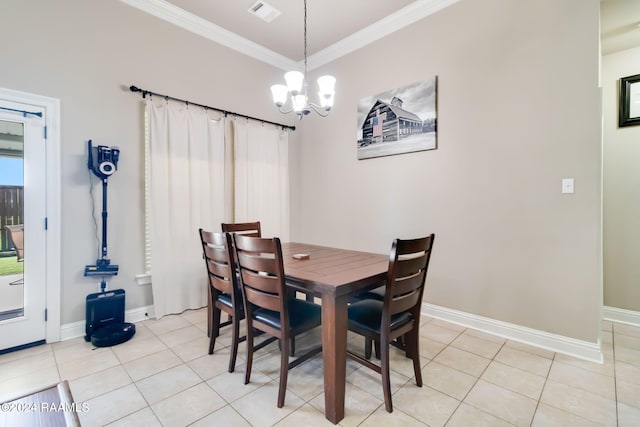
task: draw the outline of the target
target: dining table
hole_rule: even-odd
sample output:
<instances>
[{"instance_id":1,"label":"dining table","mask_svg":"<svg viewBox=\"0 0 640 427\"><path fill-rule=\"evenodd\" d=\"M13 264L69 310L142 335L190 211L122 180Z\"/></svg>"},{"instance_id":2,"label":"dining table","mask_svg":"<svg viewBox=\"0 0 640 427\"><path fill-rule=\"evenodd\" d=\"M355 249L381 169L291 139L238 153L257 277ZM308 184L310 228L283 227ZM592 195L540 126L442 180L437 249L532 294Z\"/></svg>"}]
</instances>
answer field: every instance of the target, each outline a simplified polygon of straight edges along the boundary
<instances>
[{"instance_id":1,"label":"dining table","mask_svg":"<svg viewBox=\"0 0 640 427\"><path fill-rule=\"evenodd\" d=\"M355 294L375 288L384 284L389 263L389 255L380 254L301 243L288 242L282 244L282 249L285 278L288 285L319 297L321 301L322 324L321 328L324 381L325 417L335 425L345 416L345 393L347 346L348 302Z\"/></svg>"}]
</instances>

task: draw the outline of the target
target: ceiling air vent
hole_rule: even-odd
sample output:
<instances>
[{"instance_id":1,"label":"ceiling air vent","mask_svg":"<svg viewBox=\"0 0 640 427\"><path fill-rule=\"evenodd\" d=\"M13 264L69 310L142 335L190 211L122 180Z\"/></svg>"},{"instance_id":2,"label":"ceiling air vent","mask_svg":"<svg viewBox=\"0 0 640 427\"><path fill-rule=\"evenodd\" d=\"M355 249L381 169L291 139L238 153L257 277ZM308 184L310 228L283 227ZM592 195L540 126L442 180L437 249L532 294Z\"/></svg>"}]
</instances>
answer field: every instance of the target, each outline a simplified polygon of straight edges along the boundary
<instances>
[{"instance_id":1,"label":"ceiling air vent","mask_svg":"<svg viewBox=\"0 0 640 427\"><path fill-rule=\"evenodd\" d=\"M248 10L252 14L256 16L266 22L270 22L274 20L281 12L265 2L259 0L252 5Z\"/></svg>"}]
</instances>

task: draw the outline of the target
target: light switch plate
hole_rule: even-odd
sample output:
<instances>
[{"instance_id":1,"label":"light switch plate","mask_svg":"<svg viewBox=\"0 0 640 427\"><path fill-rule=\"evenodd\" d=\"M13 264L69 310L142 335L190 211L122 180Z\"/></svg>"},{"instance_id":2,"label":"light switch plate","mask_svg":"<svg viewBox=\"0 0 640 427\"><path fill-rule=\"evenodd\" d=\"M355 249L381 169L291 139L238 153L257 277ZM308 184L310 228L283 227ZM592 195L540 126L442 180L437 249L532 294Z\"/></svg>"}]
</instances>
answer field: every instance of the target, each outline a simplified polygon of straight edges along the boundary
<instances>
[{"instance_id":1,"label":"light switch plate","mask_svg":"<svg viewBox=\"0 0 640 427\"><path fill-rule=\"evenodd\" d=\"M572 178L566 178L562 179L562 193L565 194L570 194L574 193L574 179Z\"/></svg>"}]
</instances>

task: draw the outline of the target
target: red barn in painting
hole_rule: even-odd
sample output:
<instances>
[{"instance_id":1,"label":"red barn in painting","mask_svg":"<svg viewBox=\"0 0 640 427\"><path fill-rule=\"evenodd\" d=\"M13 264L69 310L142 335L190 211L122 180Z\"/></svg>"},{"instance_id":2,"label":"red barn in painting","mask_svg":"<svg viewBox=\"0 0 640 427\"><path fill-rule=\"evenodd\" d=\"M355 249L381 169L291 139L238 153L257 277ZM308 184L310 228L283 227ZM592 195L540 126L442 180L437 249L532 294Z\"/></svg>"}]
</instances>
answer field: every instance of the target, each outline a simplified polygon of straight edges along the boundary
<instances>
[{"instance_id":1,"label":"red barn in painting","mask_svg":"<svg viewBox=\"0 0 640 427\"><path fill-rule=\"evenodd\" d=\"M374 104L367 115L362 125L362 139L359 145L364 146L375 143L382 142L398 141L402 138L410 135L427 131L424 127L427 123L422 121L417 115L402 108L403 101L397 97L393 97L389 104L378 99Z\"/></svg>"}]
</instances>

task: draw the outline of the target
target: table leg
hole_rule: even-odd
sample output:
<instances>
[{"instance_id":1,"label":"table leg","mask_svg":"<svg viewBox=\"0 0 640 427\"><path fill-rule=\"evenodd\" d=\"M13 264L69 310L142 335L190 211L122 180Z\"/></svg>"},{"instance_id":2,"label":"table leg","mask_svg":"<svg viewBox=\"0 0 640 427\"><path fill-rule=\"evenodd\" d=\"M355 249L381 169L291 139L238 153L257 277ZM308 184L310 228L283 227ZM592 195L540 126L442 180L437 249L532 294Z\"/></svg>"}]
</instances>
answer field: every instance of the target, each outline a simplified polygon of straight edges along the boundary
<instances>
[{"instance_id":1,"label":"table leg","mask_svg":"<svg viewBox=\"0 0 640 427\"><path fill-rule=\"evenodd\" d=\"M328 420L336 424L344 418L346 367L347 318L347 305L348 297L322 296L322 343L324 378L325 404L325 415Z\"/></svg>"}]
</instances>

